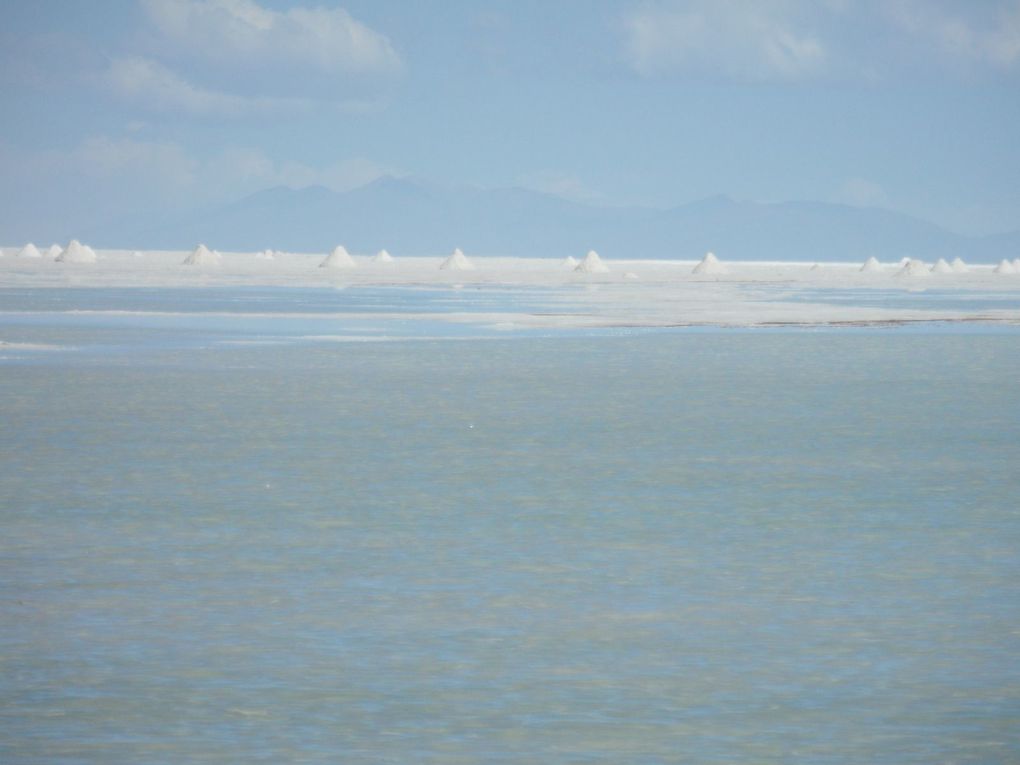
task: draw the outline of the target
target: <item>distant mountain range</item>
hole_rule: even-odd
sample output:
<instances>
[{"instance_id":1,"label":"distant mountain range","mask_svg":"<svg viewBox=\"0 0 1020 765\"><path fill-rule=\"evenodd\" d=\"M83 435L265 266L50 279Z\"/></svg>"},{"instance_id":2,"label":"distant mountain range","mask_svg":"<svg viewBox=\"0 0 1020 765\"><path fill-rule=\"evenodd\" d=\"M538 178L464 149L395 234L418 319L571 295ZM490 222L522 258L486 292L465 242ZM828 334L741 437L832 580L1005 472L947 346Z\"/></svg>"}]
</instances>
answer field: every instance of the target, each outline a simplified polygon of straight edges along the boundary
<instances>
[{"instance_id":1,"label":"distant mountain range","mask_svg":"<svg viewBox=\"0 0 1020 765\"><path fill-rule=\"evenodd\" d=\"M322 187L268 189L232 203L178 220L159 222L130 222L97 230L91 239L100 246L150 248L190 248L200 241L222 250L254 251L267 248L321 253L341 243L354 253L369 253L385 247L395 255L440 255L459 247L469 254L550 257L579 256L592 247L607 258L698 258L709 250L731 260L861 260L873 255L884 261L909 256L928 260L957 257L980 262L1020 256L1020 231L986 237L970 237L952 233L934 224L888 210L812 202L756 203L715 197L665 210L634 207L605 207L569 201L559 197L519 188L488 190L444 187L406 178L383 177L358 189L338 193Z\"/></svg>"}]
</instances>

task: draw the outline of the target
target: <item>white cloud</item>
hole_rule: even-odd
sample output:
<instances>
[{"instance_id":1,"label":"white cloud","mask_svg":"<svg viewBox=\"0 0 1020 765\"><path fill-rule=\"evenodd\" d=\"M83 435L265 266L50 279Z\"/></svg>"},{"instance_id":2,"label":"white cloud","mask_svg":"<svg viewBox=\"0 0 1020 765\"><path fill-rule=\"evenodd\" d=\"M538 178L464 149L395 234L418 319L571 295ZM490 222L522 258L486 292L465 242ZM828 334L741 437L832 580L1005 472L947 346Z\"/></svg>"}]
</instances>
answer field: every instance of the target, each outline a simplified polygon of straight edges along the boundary
<instances>
[{"instance_id":1,"label":"white cloud","mask_svg":"<svg viewBox=\"0 0 1020 765\"><path fill-rule=\"evenodd\" d=\"M946 6L937 2L912 0L889 0L883 7L885 16L899 30L957 61L983 64L1006 70L1020 64L1020 0L971 6ZM975 12L975 7L985 12Z\"/></svg>"},{"instance_id":2,"label":"white cloud","mask_svg":"<svg viewBox=\"0 0 1020 765\"><path fill-rule=\"evenodd\" d=\"M141 0L146 27L135 39L133 53L116 53L97 78L104 89L131 103L157 113L212 118L236 118L257 115L301 113L322 105L351 114L373 111L385 103L385 94L403 65L388 38L351 17L347 10L297 7L280 13L263 7L252 0Z\"/></svg>"},{"instance_id":3,"label":"white cloud","mask_svg":"<svg viewBox=\"0 0 1020 765\"><path fill-rule=\"evenodd\" d=\"M681 74L703 75L747 81L799 80L819 75L826 66L827 51L822 41L807 27L798 3L761 0L692 0L645 6L625 19L625 56L630 66L642 76Z\"/></svg>"},{"instance_id":4,"label":"white cloud","mask_svg":"<svg viewBox=\"0 0 1020 765\"><path fill-rule=\"evenodd\" d=\"M210 62L230 70L242 72L284 70L337 77L347 75L391 75L400 71L401 61L388 38L356 20L344 9L310 8L298 7L279 12L264 8L252 0L141 0L149 20L163 43L161 49L189 59Z\"/></svg>"},{"instance_id":5,"label":"white cloud","mask_svg":"<svg viewBox=\"0 0 1020 765\"><path fill-rule=\"evenodd\" d=\"M114 93L155 111L205 116L239 117L249 114L276 110L284 103L281 99L251 98L211 90L194 85L158 62L139 57L113 59L103 77L106 86ZM290 106L300 105L291 101Z\"/></svg>"},{"instance_id":6,"label":"white cloud","mask_svg":"<svg viewBox=\"0 0 1020 765\"><path fill-rule=\"evenodd\" d=\"M773 81L795 82L821 78L876 81L961 74L1010 74L1020 70L1020 0L984 0L978 4L954 0L649 0L624 18L624 59L640 76L682 76L750 82Z\"/></svg>"}]
</instances>

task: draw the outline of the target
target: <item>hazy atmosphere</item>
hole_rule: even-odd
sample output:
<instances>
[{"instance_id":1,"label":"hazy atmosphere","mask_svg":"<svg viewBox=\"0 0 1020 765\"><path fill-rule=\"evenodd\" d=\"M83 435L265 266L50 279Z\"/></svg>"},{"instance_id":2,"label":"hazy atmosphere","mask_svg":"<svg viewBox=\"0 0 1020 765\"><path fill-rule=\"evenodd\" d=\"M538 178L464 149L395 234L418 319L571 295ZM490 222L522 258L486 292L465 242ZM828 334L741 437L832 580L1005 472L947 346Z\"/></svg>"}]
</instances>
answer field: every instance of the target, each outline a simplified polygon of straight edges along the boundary
<instances>
[{"instance_id":1,"label":"hazy atmosphere","mask_svg":"<svg viewBox=\"0 0 1020 765\"><path fill-rule=\"evenodd\" d=\"M1020 0L0 0L0 764L5 765L338 765L1000 765L1020 760Z\"/></svg>"},{"instance_id":2,"label":"hazy atmosphere","mask_svg":"<svg viewBox=\"0 0 1020 765\"><path fill-rule=\"evenodd\" d=\"M197 220L265 188L321 186L342 193L388 175L444 191L522 188L585 204L669 209L723 194L740 203L806 201L886 208L971 238L1020 230L1020 3L1008 0L975 3L896 0L630 2L626 0L397 2L354 0L340 4L269 0L42 0L0 6L0 245L88 237L105 247L154 245L157 231ZM506 238L479 242L482 249L507 249ZM264 246L298 247L303 243L283 241Z\"/></svg>"}]
</instances>

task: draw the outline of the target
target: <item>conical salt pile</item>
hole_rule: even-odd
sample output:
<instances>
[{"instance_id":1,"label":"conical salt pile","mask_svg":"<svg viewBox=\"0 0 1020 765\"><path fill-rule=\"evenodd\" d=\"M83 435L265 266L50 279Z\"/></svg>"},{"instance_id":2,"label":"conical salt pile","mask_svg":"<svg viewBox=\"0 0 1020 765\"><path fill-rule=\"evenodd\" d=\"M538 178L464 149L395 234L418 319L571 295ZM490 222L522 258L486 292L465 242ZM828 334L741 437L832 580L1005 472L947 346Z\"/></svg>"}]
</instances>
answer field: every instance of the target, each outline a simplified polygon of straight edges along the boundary
<instances>
[{"instance_id":1,"label":"conical salt pile","mask_svg":"<svg viewBox=\"0 0 1020 765\"><path fill-rule=\"evenodd\" d=\"M84 246L77 240L72 240L56 259L57 262L74 263L95 263L97 254L88 247Z\"/></svg>"},{"instance_id":2,"label":"conical salt pile","mask_svg":"<svg viewBox=\"0 0 1020 765\"><path fill-rule=\"evenodd\" d=\"M593 274L600 273L609 273L610 269L602 261L596 251L590 250L578 265L574 269L576 272Z\"/></svg>"},{"instance_id":3,"label":"conical salt pile","mask_svg":"<svg viewBox=\"0 0 1020 765\"><path fill-rule=\"evenodd\" d=\"M1013 265L1015 269L1019 272L1020 272L1020 258L1015 258L1012 262Z\"/></svg>"},{"instance_id":4,"label":"conical salt pile","mask_svg":"<svg viewBox=\"0 0 1020 765\"><path fill-rule=\"evenodd\" d=\"M356 268L356 264L344 246L338 244L334 249L320 264L320 268L343 269L347 269Z\"/></svg>"},{"instance_id":5,"label":"conical salt pile","mask_svg":"<svg viewBox=\"0 0 1020 765\"><path fill-rule=\"evenodd\" d=\"M932 273L946 274L953 273L952 267L943 258L939 258L931 268Z\"/></svg>"},{"instance_id":6,"label":"conical salt pile","mask_svg":"<svg viewBox=\"0 0 1020 765\"><path fill-rule=\"evenodd\" d=\"M471 263L461 250L457 247L451 255L444 260L440 266L440 270L452 270L457 271L474 270L475 266Z\"/></svg>"},{"instance_id":7,"label":"conical salt pile","mask_svg":"<svg viewBox=\"0 0 1020 765\"><path fill-rule=\"evenodd\" d=\"M219 254L208 249L204 244L200 244L182 263L182 265L215 265L219 263Z\"/></svg>"},{"instance_id":8,"label":"conical salt pile","mask_svg":"<svg viewBox=\"0 0 1020 765\"><path fill-rule=\"evenodd\" d=\"M873 256L867 258L859 270L860 272L871 273L877 273L883 270L880 262Z\"/></svg>"},{"instance_id":9,"label":"conical salt pile","mask_svg":"<svg viewBox=\"0 0 1020 765\"><path fill-rule=\"evenodd\" d=\"M572 256L568 255L561 263L562 268L565 270L573 270L577 267L578 263L577 259Z\"/></svg>"},{"instance_id":10,"label":"conical salt pile","mask_svg":"<svg viewBox=\"0 0 1020 765\"><path fill-rule=\"evenodd\" d=\"M378 264L388 264L394 262L393 258L386 249L382 249L373 257L371 262Z\"/></svg>"},{"instance_id":11,"label":"conical salt pile","mask_svg":"<svg viewBox=\"0 0 1020 765\"><path fill-rule=\"evenodd\" d=\"M954 272L959 273L965 273L969 271L968 267L965 263L960 257L957 257L952 261L951 266Z\"/></svg>"},{"instance_id":12,"label":"conical salt pile","mask_svg":"<svg viewBox=\"0 0 1020 765\"><path fill-rule=\"evenodd\" d=\"M62 248L57 244L53 244L46 250L46 256L51 260L55 260L62 253Z\"/></svg>"},{"instance_id":13,"label":"conical salt pile","mask_svg":"<svg viewBox=\"0 0 1020 765\"><path fill-rule=\"evenodd\" d=\"M712 252L708 252L700 262L693 268L692 273L697 275L708 274L725 274L727 271L726 267L720 262Z\"/></svg>"},{"instance_id":14,"label":"conical salt pile","mask_svg":"<svg viewBox=\"0 0 1020 765\"><path fill-rule=\"evenodd\" d=\"M1010 261L1003 259L993 270L994 273L1003 274L1016 274L1017 270Z\"/></svg>"},{"instance_id":15,"label":"conical salt pile","mask_svg":"<svg viewBox=\"0 0 1020 765\"><path fill-rule=\"evenodd\" d=\"M274 252L270 249L266 249L266 250L258 252L255 255L256 259L265 260L274 260Z\"/></svg>"},{"instance_id":16,"label":"conical salt pile","mask_svg":"<svg viewBox=\"0 0 1020 765\"><path fill-rule=\"evenodd\" d=\"M28 243L19 251L18 256L20 258L28 258L37 259L42 257L41 253L33 243Z\"/></svg>"},{"instance_id":17,"label":"conical salt pile","mask_svg":"<svg viewBox=\"0 0 1020 765\"><path fill-rule=\"evenodd\" d=\"M896 276L917 277L929 276L930 272L923 262L918 259L910 259L901 269Z\"/></svg>"}]
</instances>

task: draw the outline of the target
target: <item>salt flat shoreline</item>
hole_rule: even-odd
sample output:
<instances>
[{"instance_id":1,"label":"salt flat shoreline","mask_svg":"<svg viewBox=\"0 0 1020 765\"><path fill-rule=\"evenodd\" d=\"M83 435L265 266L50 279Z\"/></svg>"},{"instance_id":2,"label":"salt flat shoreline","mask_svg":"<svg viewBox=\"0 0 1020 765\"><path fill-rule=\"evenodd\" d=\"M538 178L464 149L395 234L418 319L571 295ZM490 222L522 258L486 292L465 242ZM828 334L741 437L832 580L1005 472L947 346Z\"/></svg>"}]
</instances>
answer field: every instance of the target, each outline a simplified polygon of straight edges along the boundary
<instances>
[{"instance_id":1,"label":"salt flat shoreline","mask_svg":"<svg viewBox=\"0 0 1020 765\"><path fill-rule=\"evenodd\" d=\"M223 253L215 265L182 265L188 252L100 250L95 263L62 263L43 258L0 257L0 314L10 313L3 290L91 289L322 288L339 290L360 287L505 292L512 304L516 295L537 296L543 307L464 313L451 303L448 310L420 316L411 310L394 313L389 318L438 320L457 323L483 324L508 329L556 328L571 329L678 327L893 326L921 322L977 322L1020 325L1020 274L996 273L991 265L971 265L966 273L901 274L901 263L885 263L880 272L861 272L861 263L723 262L724 273L694 274L695 260L606 260L607 273L577 273L561 260L471 256L472 270L441 270L442 257L397 257L390 263L374 263L369 256L352 256L353 268L319 268L325 254L278 254L270 260L257 253ZM264 318L302 317L299 304L293 310L268 314ZM356 310L336 314L336 318L360 318ZM961 297L969 300L966 308L952 307ZM263 316L256 303L246 315Z\"/></svg>"},{"instance_id":2,"label":"salt flat shoreline","mask_svg":"<svg viewBox=\"0 0 1020 765\"><path fill-rule=\"evenodd\" d=\"M371 256L352 256L353 268L320 268L326 253L277 253L273 259L265 259L261 253L222 252L218 263L184 266L188 251L150 251L98 250L95 263L60 263L48 258L15 258L15 249L8 247L0 261L0 287L93 286L190 286L217 285L262 286L397 285L401 286L471 284L545 286L628 283L664 284L681 283L789 283L863 287L965 287L969 289L1020 288L1020 274L996 274L994 264L969 265L967 273L929 273L917 276L900 276L901 262L883 263L881 272L860 272L862 262L722 261L724 273L692 274L700 259L657 260L653 259L603 260L609 269L607 273L578 273L559 259L486 256L470 256L471 270L440 270L446 256L397 257L386 263L374 263Z\"/></svg>"}]
</instances>

